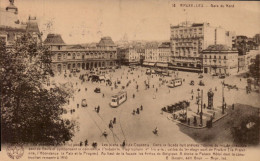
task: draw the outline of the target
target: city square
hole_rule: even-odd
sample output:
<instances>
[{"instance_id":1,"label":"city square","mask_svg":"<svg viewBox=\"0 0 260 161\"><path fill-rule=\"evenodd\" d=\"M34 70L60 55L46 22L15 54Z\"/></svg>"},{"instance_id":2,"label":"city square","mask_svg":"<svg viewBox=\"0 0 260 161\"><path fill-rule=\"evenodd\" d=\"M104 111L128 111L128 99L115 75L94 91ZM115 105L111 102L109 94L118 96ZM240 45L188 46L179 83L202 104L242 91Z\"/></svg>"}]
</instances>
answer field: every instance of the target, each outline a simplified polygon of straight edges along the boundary
<instances>
[{"instance_id":1,"label":"city square","mask_svg":"<svg viewBox=\"0 0 260 161\"><path fill-rule=\"evenodd\" d=\"M1 144L6 152L5 157L11 159L24 157L29 160L51 160L58 159L63 160L83 158L93 160L107 158L113 160L119 160L127 156L127 160L161 159L172 160L239 160L258 153L260 133L260 57L259 2L211 2L147 0L131 2L127 0L95 1L87 0L67 1L58 0L24 1L0 0L0 64Z\"/></svg>"},{"instance_id":2,"label":"city square","mask_svg":"<svg viewBox=\"0 0 260 161\"><path fill-rule=\"evenodd\" d=\"M120 144L125 140L128 143L136 142L145 143L163 143L172 142L174 143L197 142L179 130L180 121L172 119L172 114L160 110L165 106L185 100L189 101L190 105L187 110L187 114L189 118L196 116L198 121L197 127L191 123L190 128L204 128L199 126L199 116L197 112L198 107L196 98L198 94L198 89L203 90L203 99L205 104L208 105L208 98L207 93L210 89L214 92L213 105L215 109L211 110L203 108L204 112L203 119L205 129L205 121L210 119L213 110L220 118L222 115L222 80L227 84L237 85L238 89L232 89L224 88L225 103L229 106L235 103L245 104L257 107L260 103L258 99L259 93L253 92L249 94L246 93L247 79L236 76L232 76L221 79L217 77L206 75L199 79L199 73L194 73L178 71L169 71L170 76L161 76L157 74L146 75L146 70L150 68L137 66L133 67L124 66L111 72L107 71L106 77L110 78L113 85L110 86L104 82L81 81L78 75L90 72L84 71L73 76L64 78L64 73L60 73L54 80L61 83L72 82L75 93L66 106L67 112L64 117L78 121L78 129L73 137L72 142L76 144L88 140L89 144L93 142L101 143ZM127 92L127 100L116 108L109 106L112 96L123 90ZM182 85L174 88L169 88L167 85L170 80L177 77L183 79ZM81 104L82 99L86 99L87 103L87 107L82 107ZM138 113L133 114L133 110L137 110L141 105L144 108ZM116 122L113 126L109 128L109 123L116 117ZM204 80L205 86L198 85L200 80ZM101 93L94 93L95 88L100 88ZM158 136L153 133L154 128L158 128ZM145 81L150 83L150 87L146 88ZM100 110L97 114L95 108L100 106ZM116 83L118 87L115 89L114 83L120 81L120 84ZM194 85L190 85L190 81L194 81ZM107 134L106 138L103 134L105 130ZM128 88L126 84L131 81ZM71 113L71 109L76 111ZM201 109L201 105L199 105L199 110ZM138 91L136 87L138 84Z\"/></svg>"}]
</instances>

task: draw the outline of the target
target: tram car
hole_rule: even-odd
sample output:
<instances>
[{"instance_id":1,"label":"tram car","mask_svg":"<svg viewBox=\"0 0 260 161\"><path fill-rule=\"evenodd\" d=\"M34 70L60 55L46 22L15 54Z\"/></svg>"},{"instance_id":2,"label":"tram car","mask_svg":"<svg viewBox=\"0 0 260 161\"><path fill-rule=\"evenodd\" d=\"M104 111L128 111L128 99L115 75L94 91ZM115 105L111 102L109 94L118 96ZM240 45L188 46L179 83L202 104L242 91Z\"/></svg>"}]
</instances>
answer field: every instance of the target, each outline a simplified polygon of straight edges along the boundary
<instances>
[{"instance_id":1,"label":"tram car","mask_svg":"<svg viewBox=\"0 0 260 161\"><path fill-rule=\"evenodd\" d=\"M111 101L110 106L115 108L116 107L117 107L123 103L127 100L127 92L126 91L122 91L117 94L113 96L112 97Z\"/></svg>"},{"instance_id":2,"label":"tram car","mask_svg":"<svg viewBox=\"0 0 260 161\"><path fill-rule=\"evenodd\" d=\"M183 85L182 84L182 79L180 78L175 78L177 79L173 79L169 81L168 87L173 88L179 86Z\"/></svg>"}]
</instances>

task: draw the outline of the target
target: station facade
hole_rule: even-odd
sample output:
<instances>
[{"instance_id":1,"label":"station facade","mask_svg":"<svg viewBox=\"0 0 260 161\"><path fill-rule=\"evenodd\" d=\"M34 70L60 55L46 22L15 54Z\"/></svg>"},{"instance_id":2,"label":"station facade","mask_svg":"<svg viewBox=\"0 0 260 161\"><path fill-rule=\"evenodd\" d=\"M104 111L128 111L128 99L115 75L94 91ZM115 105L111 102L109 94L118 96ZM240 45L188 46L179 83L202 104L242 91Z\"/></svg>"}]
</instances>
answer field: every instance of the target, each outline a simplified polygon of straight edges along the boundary
<instances>
[{"instance_id":1,"label":"station facade","mask_svg":"<svg viewBox=\"0 0 260 161\"><path fill-rule=\"evenodd\" d=\"M78 70L91 70L97 68L102 68L113 67L117 65L117 53L116 46L110 37L102 37L99 43L94 47L89 48L78 45L72 46L74 45L66 45L63 40L62 41L61 35L55 34L49 34L45 40L44 45L48 46L53 54L52 59L52 68L54 72L60 72Z\"/></svg>"}]
</instances>

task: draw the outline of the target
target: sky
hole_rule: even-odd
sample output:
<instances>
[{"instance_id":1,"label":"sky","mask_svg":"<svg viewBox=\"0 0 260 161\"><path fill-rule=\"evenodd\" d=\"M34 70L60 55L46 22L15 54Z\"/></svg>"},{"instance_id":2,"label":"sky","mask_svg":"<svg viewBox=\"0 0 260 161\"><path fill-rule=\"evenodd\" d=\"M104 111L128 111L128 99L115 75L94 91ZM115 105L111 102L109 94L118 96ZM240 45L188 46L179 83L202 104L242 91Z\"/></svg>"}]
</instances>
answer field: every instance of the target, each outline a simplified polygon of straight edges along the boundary
<instances>
[{"instance_id":1,"label":"sky","mask_svg":"<svg viewBox=\"0 0 260 161\"><path fill-rule=\"evenodd\" d=\"M110 36L115 41L119 41L125 34L131 40L170 40L170 24L176 25L184 21L199 22L207 22L214 26L220 26L230 31L234 31L238 35L245 35L251 37L260 32L260 2L238 2L231 1L227 2L223 1L216 2L210 1L191 1L159 0L78 0L15 0L15 6L17 6L19 11L18 15L20 19L25 21L29 15L36 16L40 29L43 33L43 39L50 33L54 33L61 34L65 42L69 44L97 42L104 36ZM9 4L9 0L0 0L0 7L4 8ZM227 7L225 4L234 5L234 7ZM202 4L204 7L198 7L198 4ZM180 6L180 4L186 4L186 6ZM223 4L225 7L219 7ZM187 6L191 4L194 6ZM211 6L212 3L215 7Z\"/></svg>"}]
</instances>

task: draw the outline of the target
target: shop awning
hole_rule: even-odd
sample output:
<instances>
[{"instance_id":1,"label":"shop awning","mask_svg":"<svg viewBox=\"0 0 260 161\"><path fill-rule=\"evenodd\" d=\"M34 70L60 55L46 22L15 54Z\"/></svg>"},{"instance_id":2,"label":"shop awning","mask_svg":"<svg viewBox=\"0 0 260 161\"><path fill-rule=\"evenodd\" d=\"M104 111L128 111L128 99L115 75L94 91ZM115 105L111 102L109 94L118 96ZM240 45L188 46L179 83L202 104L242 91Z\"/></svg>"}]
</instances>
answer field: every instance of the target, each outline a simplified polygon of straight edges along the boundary
<instances>
[{"instance_id":1,"label":"shop awning","mask_svg":"<svg viewBox=\"0 0 260 161\"><path fill-rule=\"evenodd\" d=\"M149 63L149 66L154 66L155 63Z\"/></svg>"},{"instance_id":2,"label":"shop awning","mask_svg":"<svg viewBox=\"0 0 260 161\"><path fill-rule=\"evenodd\" d=\"M168 63L157 63L157 66L160 67L168 67Z\"/></svg>"}]
</instances>

